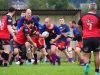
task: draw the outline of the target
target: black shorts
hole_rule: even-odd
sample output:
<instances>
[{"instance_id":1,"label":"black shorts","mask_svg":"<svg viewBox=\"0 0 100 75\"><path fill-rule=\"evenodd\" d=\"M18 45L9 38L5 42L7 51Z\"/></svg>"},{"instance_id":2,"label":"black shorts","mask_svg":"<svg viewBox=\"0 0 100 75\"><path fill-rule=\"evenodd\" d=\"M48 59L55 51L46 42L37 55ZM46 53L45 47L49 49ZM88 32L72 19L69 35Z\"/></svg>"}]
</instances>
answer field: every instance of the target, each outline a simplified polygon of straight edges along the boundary
<instances>
[{"instance_id":1,"label":"black shorts","mask_svg":"<svg viewBox=\"0 0 100 75\"><path fill-rule=\"evenodd\" d=\"M16 42L15 45L14 49L15 48L16 48L20 49L22 52L26 52L26 48L25 44L20 44Z\"/></svg>"},{"instance_id":2,"label":"black shorts","mask_svg":"<svg viewBox=\"0 0 100 75\"><path fill-rule=\"evenodd\" d=\"M88 53L92 52L91 51L95 52L99 52L100 50L100 37L96 37L92 38L83 38L83 52Z\"/></svg>"},{"instance_id":3,"label":"black shorts","mask_svg":"<svg viewBox=\"0 0 100 75\"><path fill-rule=\"evenodd\" d=\"M0 50L4 50L3 45L10 45L10 39L0 39Z\"/></svg>"},{"instance_id":4,"label":"black shorts","mask_svg":"<svg viewBox=\"0 0 100 75\"><path fill-rule=\"evenodd\" d=\"M56 43L52 44L48 41L45 42L46 48L46 50L51 49L51 45L56 45L54 44Z\"/></svg>"},{"instance_id":5,"label":"black shorts","mask_svg":"<svg viewBox=\"0 0 100 75\"><path fill-rule=\"evenodd\" d=\"M1 44L4 45L10 45L10 39L0 39Z\"/></svg>"}]
</instances>

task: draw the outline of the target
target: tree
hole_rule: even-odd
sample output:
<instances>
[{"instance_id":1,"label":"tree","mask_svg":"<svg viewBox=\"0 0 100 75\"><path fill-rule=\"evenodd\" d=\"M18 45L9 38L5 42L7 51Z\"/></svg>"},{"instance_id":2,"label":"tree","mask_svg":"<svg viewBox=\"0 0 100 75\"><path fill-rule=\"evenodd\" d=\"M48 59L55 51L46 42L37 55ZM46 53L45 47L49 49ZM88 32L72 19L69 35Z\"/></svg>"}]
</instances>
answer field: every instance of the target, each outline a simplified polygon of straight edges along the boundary
<instances>
[{"instance_id":1,"label":"tree","mask_svg":"<svg viewBox=\"0 0 100 75\"><path fill-rule=\"evenodd\" d=\"M48 5L49 3L49 8L52 9L67 9L68 7L68 0L47 0Z\"/></svg>"},{"instance_id":2,"label":"tree","mask_svg":"<svg viewBox=\"0 0 100 75\"><path fill-rule=\"evenodd\" d=\"M0 9L4 9L5 7L5 9L10 7L12 4L11 0L0 0Z\"/></svg>"},{"instance_id":3,"label":"tree","mask_svg":"<svg viewBox=\"0 0 100 75\"><path fill-rule=\"evenodd\" d=\"M88 12L88 4L84 4L81 8L82 12L82 14L86 14L84 13Z\"/></svg>"},{"instance_id":4,"label":"tree","mask_svg":"<svg viewBox=\"0 0 100 75\"><path fill-rule=\"evenodd\" d=\"M29 0L29 7L32 9L45 9L46 8L46 4L45 0Z\"/></svg>"},{"instance_id":5,"label":"tree","mask_svg":"<svg viewBox=\"0 0 100 75\"><path fill-rule=\"evenodd\" d=\"M97 13L100 14L100 0L95 0L95 4L96 3L98 8Z\"/></svg>"},{"instance_id":6,"label":"tree","mask_svg":"<svg viewBox=\"0 0 100 75\"><path fill-rule=\"evenodd\" d=\"M68 9L75 9L76 8L74 4L73 3L69 3Z\"/></svg>"}]
</instances>

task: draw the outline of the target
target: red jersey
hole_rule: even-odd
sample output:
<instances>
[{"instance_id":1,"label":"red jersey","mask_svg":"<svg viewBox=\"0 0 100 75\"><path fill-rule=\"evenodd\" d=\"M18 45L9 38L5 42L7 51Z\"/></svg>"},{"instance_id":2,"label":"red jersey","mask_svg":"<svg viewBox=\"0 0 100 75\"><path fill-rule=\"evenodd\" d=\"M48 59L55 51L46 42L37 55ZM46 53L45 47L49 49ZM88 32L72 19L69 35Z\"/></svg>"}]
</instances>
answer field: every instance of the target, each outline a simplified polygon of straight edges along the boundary
<instances>
[{"instance_id":1,"label":"red jersey","mask_svg":"<svg viewBox=\"0 0 100 75\"><path fill-rule=\"evenodd\" d=\"M26 36L29 34L30 30L27 26L22 26L16 35L17 41L16 42L20 44L25 44L26 40L27 40Z\"/></svg>"},{"instance_id":2,"label":"red jersey","mask_svg":"<svg viewBox=\"0 0 100 75\"><path fill-rule=\"evenodd\" d=\"M100 37L100 31L99 33L100 23L100 18L97 14L91 13L86 13L86 14L82 16L78 23L80 25L82 25L83 29L83 38L94 37Z\"/></svg>"},{"instance_id":3,"label":"red jersey","mask_svg":"<svg viewBox=\"0 0 100 75\"><path fill-rule=\"evenodd\" d=\"M0 39L10 39L10 34L8 30L7 25L12 25L12 17L9 15L5 15L3 16L2 16L0 24Z\"/></svg>"}]
</instances>

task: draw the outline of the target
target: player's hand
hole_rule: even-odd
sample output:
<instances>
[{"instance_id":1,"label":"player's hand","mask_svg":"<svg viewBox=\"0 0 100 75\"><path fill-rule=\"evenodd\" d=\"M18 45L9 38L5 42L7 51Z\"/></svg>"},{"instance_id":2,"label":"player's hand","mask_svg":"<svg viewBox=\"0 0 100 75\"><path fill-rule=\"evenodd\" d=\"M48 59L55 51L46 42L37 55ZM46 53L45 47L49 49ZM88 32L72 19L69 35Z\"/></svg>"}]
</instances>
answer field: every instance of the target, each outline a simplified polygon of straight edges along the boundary
<instances>
[{"instance_id":1,"label":"player's hand","mask_svg":"<svg viewBox=\"0 0 100 75\"><path fill-rule=\"evenodd\" d=\"M33 43L33 46L36 47L37 47L36 43Z\"/></svg>"},{"instance_id":2,"label":"player's hand","mask_svg":"<svg viewBox=\"0 0 100 75\"><path fill-rule=\"evenodd\" d=\"M62 36L63 34L66 38L68 36L67 33L62 33Z\"/></svg>"},{"instance_id":3,"label":"player's hand","mask_svg":"<svg viewBox=\"0 0 100 75\"><path fill-rule=\"evenodd\" d=\"M41 36L44 38L46 38L49 37L43 34Z\"/></svg>"},{"instance_id":4,"label":"player's hand","mask_svg":"<svg viewBox=\"0 0 100 75\"><path fill-rule=\"evenodd\" d=\"M14 41L16 41L17 40L16 36L13 37Z\"/></svg>"},{"instance_id":5,"label":"player's hand","mask_svg":"<svg viewBox=\"0 0 100 75\"><path fill-rule=\"evenodd\" d=\"M36 32L36 35L39 35L39 32Z\"/></svg>"},{"instance_id":6,"label":"player's hand","mask_svg":"<svg viewBox=\"0 0 100 75\"><path fill-rule=\"evenodd\" d=\"M55 41L55 39L51 39L50 43L53 44Z\"/></svg>"},{"instance_id":7,"label":"player's hand","mask_svg":"<svg viewBox=\"0 0 100 75\"><path fill-rule=\"evenodd\" d=\"M68 41L72 41L72 39L71 38L67 38Z\"/></svg>"}]
</instances>

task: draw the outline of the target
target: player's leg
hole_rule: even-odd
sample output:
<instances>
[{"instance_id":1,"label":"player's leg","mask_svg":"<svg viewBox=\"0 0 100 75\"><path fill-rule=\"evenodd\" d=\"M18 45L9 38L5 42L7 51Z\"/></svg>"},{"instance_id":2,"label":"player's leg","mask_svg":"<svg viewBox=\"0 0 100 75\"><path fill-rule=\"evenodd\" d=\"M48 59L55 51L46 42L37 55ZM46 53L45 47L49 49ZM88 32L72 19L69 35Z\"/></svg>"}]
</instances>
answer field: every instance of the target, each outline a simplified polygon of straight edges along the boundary
<instances>
[{"instance_id":1,"label":"player's leg","mask_svg":"<svg viewBox=\"0 0 100 75\"><path fill-rule=\"evenodd\" d=\"M79 65L84 65L83 54L82 56L81 50L82 42L78 42L78 44L75 50L76 54L79 56L80 60Z\"/></svg>"},{"instance_id":2,"label":"player's leg","mask_svg":"<svg viewBox=\"0 0 100 75\"><path fill-rule=\"evenodd\" d=\"M52 59L48 53L47 53L45 48L42 48L41 50L42 54L48 58L51 63L52 63Z\"/></svg>"},{"instance_id":3,"label":"player's leg","mask_svg":"<svg viewBox=\"0 0 100 75\"><path fill-rule=\"evenodd\" d=\"M52 65L56 65L55 64L57 58L58 64L59 66L61 64L60 60L60 56L57 56L56 53L56 46L55 45L51 45L51 50L50 48L51 52L52 60Z\"/></svg>"},{"instance_id":4,"label":"player's leg","mask_svg":"<svg viewBox=\"0 0 100 75\"><path fill-rule=\"evenodd\" d=\"M20 47L20 48L22 52L20 63L20 65L24 65L23 64L26 58L26 48L25 44L22 44Z\"/></svg>"},{"instance_id":5,"label":"player's leg","mask_svg":"<svg viewBox=\"0 0 100 75\"><path fill-rule=\"evenodd\" d=\"M100 60L100 50L99 52L99 62ZM100 62L99 64L99 74L100 72Z\"/></svg>"},{"instance_id":6,"label":"player's leg","mask_svg":"<svg viewBox=\"0 0 100 75\"><path fill-rule=\"evenodd\" d=\"M67 46L67 52L68 52L70 57L72 61L73 62L74 62L73 59L73 51L72 53L73 49L70 45L70 43L68 43Z\"/></svg>"},{"instance_id":7,"label":"player's leg","mask_svg":"<svg viewBox=\"0 0 100 75\"><path fill-rule=\"evenodd\" d=\"M9 58L9 62L11 58L13 53L13 40L11 38L10 43L10 49ZM11 65L10 62L9 65Z\"/></svg>"},{"instance_id":8,"label":"player's leg","mask_svg":"<svg viewBox=\"0 0 100 75\"><path fill-rule=\"evenodd\" d=\"M100 63L99 58L100 44L100 40L99 42L100 38L94 38L93 41L93 48L94 58L95 70L95 75L99 75L99 67Z\"/></svg>"},{"instance_id":9,"label":"player's leg","mask_svg":"<svg viewBox=\"0 0 100 75\"><path fill-rule=\"evenodd\" d=\"M0 43L0 67L4 66L3 65L4 53L4 49Z\"/></svg>"},{"instance_id":10,"label":"player's leg","mask_svg":"<svg viewBox=\"0 0 100 75\"><path fill-rule=\"evenodd\" d=\"M26 53L27 51L26 57L27 55L28 63L26 64L30 65L32 64L31 61L32 55L31 51L32 53L31 48L31 44L28 42L26 42L25 44L26 46L26 51L27 49Z\"/></svg>"},{"instance_id":11,"label":"player's leg","mask_svg":"<svg viewBox=\"0 0 100 75\"><path fill-rule=\"evenodd\" d=\"M90 65L89 64L89 59L91 52L92 49L93 51L91 40L90 38L84 38L83 41L83 48L84 56L83 54L84 58L84 62L85 64L84 73L87 74L88 74Z\"/></svg>"},{"instance_id":12,"label":"player's leg","mask_svg":"<svg viewBox=\"0 0 100 75\"><path fill-rule=\"evenodd\" d=\"M19 53L20 45L21 44L15 43L14 50L11 58L9 62L10 65L12 65L13 60L14 60L16 55Z\"/></svg>"},{"instance_id":13,"label":"player's leg","mask_svg":"<svg viewBox=\"0 0 100 75\"><path fill-rule=\"evenodd\" d=\"M4 40L1 40L3 45L4 50L3 55L4 53L4 66L7 67L9 57L10 49L10 40L6 39L2 39Z\"/></svg>"}]
</instances>

